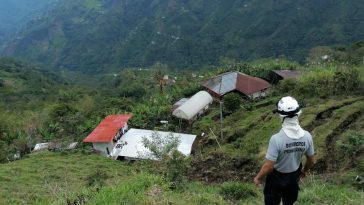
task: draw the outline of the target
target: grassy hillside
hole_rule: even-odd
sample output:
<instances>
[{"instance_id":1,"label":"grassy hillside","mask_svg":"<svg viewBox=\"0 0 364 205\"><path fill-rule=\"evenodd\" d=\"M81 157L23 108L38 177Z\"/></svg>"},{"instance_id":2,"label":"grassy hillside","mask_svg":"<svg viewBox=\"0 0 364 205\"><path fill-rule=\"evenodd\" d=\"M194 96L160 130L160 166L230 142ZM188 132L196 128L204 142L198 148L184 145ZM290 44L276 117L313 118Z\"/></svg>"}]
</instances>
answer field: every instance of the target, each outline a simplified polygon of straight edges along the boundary
<instances>
[{"instance_id":1,"label":"grassy hillside","mask_svg":"<svg viewBox=\"0 0 364 205\"><path fill-rule=\"evenodd\" d=\"M30 155L25 159L7 164L1 164L0 175L1 180L0 189L0 204L108 204L213 204L262 204L262 190L250 184L239 182L226 182L222 184L208 184L201 182L186 182L183 188L171 191L161 175L150 169L148 163L131 163L116 161L92 154L77 152L67 153L69 152L56 153L45 152ZM330 175L346 183L339 184L329 177L310 175L301 185L302 189L299 200L299 204L344 204L359 205L364 198L364 193L350 186L347 182L353 176L349 174L344 176Z\"/></svg>"}]
</instances>

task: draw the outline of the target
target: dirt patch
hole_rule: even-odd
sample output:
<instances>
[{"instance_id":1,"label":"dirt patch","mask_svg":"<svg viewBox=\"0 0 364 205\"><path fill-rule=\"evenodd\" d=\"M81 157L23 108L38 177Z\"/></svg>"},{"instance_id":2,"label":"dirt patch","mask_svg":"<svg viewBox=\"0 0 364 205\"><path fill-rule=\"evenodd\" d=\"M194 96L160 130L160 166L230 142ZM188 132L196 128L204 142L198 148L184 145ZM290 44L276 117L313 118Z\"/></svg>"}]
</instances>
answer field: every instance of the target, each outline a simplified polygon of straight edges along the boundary
<instances>
[{"instance_id":1,"label":"dirt patch","mask_svg":"<svg viewBox=\"0 0 364 205\"><path fill-rule=\"evenodd\" d=\"M221 153L211 153L209 156L202 159L200 158L195 158L191 163L191 167L188 173L188 178L191 180L203 181L209 183L221 183L227 181L231 181L235 180L251 182L253 178L257 172L259 168L256 162L256 159L246 158L234 158L224 155Z\"/></svg>"}]
</instances>

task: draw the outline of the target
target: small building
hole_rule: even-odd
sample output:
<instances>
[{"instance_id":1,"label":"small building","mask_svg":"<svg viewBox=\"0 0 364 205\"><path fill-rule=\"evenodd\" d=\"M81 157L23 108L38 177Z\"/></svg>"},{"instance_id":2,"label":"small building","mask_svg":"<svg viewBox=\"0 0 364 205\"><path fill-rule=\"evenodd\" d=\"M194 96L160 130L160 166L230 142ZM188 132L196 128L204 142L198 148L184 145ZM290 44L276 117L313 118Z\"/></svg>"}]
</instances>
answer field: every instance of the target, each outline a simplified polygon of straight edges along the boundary
<instances>
[{"instance_id":1,"label":"small building","mask_svg":"<svg viewBox=\"0 0 364 205\"><path fill-rule=\"evenodd\" d=\"M226 94L232 92L238 92L246 96L251 99L253 99L266 96L266 91L271 85L266 81L260 78L251 76L237 71L232 72L227 72L207 80L202 83L202 87L203 86L214 96L218 98L222 98Z\"/></svg>"},{"instance_id":2,"label":"small building","mask_svg":"<svg viewBox=\"0 0 364 205\"><path fill-rule=\"evenodd\" d=\"M151 130L137 129L130 129L118 142L115 146L112 153L112 157L120 159L133 159L131 160L140 159L144 159L159 160L154 157L149 149L145 147L143 143L143 139L153 140L153 135L158 135L162 140L172 136L178 139L179 143L177 150L183 154L189 156L191 152L193 144L196 138L196 135L178 133L155 131Z\"/></svg>"},{"instance_id":3,"label":"small building","mask_svg":"<svg viewBox=\"0 0 364 205\"><path fill-rule=\"evenodd\" d=\"M272 70L269 77L271 82L275 84L276 82L277 84L280 80L287 79L293 79L297 78L301 75L300 71L294 70Z\"/></svg>"},{"instance_id":4,"label":"small building","mask_svg":"<svg viewBox=\"0 0 364 205\"><path fill-rule=\"evenodd\" d=\"M110 115L105 118L82 142L88 142L93 143L93 148L97 151L106 156L108 156L112 151L117 141L128 129L127 121L133 116L130 114L120 114L116 115Z\"/></svg>"},{"instance_id":5,"label":"small building","mask_svg":"<svg viewBox=\"0 0 364 205\"><path fill-rule=\"evenodd\" d=\"M214 101L212 97L208 92L204 91L200 91L194 95L173 111L172 115L178 118L190 121L197 117L199 115L203 113L208 109L210 104Z\"/></svg>"}]
</instances>

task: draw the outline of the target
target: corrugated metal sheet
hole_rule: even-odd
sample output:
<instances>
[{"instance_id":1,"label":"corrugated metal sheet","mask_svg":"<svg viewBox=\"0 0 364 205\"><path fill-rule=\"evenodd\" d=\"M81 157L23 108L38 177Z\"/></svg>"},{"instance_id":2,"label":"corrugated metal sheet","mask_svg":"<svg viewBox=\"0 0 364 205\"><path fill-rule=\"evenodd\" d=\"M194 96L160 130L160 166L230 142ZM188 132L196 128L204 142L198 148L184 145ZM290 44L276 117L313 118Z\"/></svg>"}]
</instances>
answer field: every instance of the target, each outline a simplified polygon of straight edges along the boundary
<instances>
[{"instance_id":1,"label":"corrugated metal sheet","mask_svg":"<svg viewBox=\"0 0 364 205\"><path fill-rule=\"evenodd\" d=\"M273 70L272 72L280 76L285 79L288 78L296 78L300 76L300 72L296 70Z\"/></svg>"},{"instance_id":2,"label":"corrugated metal sheet","mask_svg":"<svg viewBox=\"0 0 364 205\"><path fill-rule=\"evenodd\" d=\"M244 74L245 73L237 72L231 72L225 73L210 79L202 83L203 86L207 88L211 91L219 96L222 96L232 91L236 90L246 95L249 95L266 89L270 87L270 84L266 81L262 79Z\"/></svg>"},{"instance_id":3,"label":"corrugated metal sheet","mask_svg":"<svg viewBox=\"0 0 364 205\"><path fill-rule=\"evenodd\" d=\"M260 78L254 77L244 74L240 73L237 77L236 90L237 90L245 94L246 95L250 95L257 92L264 90L270 87L270 84L266 81Z\"/></svg>"},{"instance_id":4,"label":"corrugated metal sheet","mask_svg":"<svg viewBox=\"0 0 364 205\"><path fill-rule=\"evenodd\" d=\"M122 115L110 115L105 118L83 141L84 142L111 142L117 133L118 133L119 129L123 127L132 116L132 114L124 114Z\"/></svg>"},{"instance_id":5,"label":"corrugated metal sheet","mask_svg":"<svg viewBox=\"0 0 364 205\"><path fill-rule=\"evenodd\" d=\"M196 135L177 133L165 132L148 130L138 129L131 129L126 133L125 133L115 146L111 155L115 157L119 156L136 159L149 159L156 160L156 158L152 156L151 152L145 147L142 142L143 138L147 138L147 139L151 140L154 132L163 138L170 137L171 134L179 139L180 143L176 149L186 156L190 155L193 143L196 137Z\"/></svg>"}]
</instances>

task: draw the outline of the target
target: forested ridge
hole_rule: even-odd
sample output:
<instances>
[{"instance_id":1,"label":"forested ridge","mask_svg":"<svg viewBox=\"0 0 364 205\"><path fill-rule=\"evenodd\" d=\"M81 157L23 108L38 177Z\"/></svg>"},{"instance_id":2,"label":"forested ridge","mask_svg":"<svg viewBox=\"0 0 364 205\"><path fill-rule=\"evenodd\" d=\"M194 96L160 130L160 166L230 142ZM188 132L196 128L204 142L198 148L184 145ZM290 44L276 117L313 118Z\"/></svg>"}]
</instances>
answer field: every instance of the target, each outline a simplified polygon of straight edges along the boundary
<instances>
[{"instance_id":1,"label":"forested ridge","mask_svg":"<svg viewBox=\"0 0 364 205\"><path fill-rule=\"evenodd\" d=\"M359 0L355 0L348 2L336 0L325 0L321 1L305 0L294 1L284 0L271 0L267 1L249 0L239 1L235 0L219 1L196 0L192 1L181 1L173 0L157 1L141 0L137 1L125 0L92 0L88 1L60 1L55 9L41 19L32 23L18 38L8 43L2 54L14 56L31 61L38 61L52 65L58 68L65 68L93 73L98 72L106 72L128 67L145 67L160 62L176 68L196 68L202 65L217 65L222 59L249 60L270 57L279 57L283 56L303 62L311 48L318 46L324 46L348 44L364 39L364 11L364 3Z\"/></svg>"}]
</instances>

